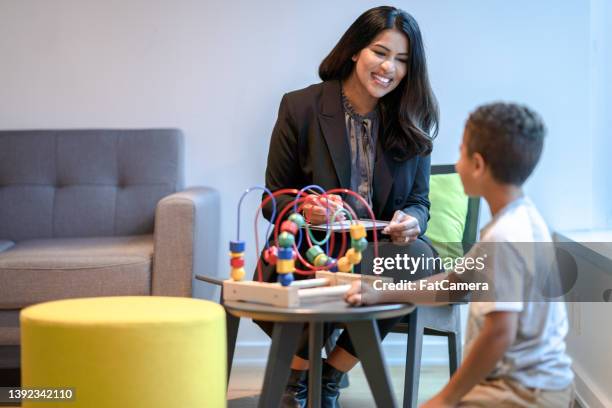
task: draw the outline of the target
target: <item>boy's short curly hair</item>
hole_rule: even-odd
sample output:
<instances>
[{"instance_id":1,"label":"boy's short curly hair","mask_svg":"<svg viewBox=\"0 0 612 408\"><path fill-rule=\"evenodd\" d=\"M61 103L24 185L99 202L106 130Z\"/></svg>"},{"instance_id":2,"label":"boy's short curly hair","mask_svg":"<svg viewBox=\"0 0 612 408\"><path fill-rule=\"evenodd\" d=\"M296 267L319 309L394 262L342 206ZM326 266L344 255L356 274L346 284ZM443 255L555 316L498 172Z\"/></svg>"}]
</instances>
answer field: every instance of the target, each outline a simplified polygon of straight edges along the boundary
<instances>
[{"instance_id":1,"label":"boy's short curly hair","mask_svg":"<svg viewBox=\"0 0 612 408\"><path fill-rule=\"evenodd\" d=\"M539 161L543 147L543 142L546 131L543 121L537 113L525 106L512 103L504 103L498 102L480 106L469 116L465 128L467 154L480 153L491 171L492 176L499 182L521 186L529 176Z\"/></svg>"}]
</instances>

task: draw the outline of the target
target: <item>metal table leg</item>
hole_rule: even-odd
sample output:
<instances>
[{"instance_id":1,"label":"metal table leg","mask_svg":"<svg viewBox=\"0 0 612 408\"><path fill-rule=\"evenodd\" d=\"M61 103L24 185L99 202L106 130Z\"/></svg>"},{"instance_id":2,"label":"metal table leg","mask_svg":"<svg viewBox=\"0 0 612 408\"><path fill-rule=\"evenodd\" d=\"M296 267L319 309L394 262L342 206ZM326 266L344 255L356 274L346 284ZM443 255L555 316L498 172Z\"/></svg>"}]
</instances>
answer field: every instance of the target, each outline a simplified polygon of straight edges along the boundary
<instances>
[{"instance_id":1,"label":"metal table leg","mask_svg":"<svg viewBox=\"0 0 612 408\"><path fill-rule=\"evenodd\" d=\"M321 378L322 374L321 351L323 344L323 323L317 322L310 322L309 325L309 380L308 389L308 406L312 408L319 408L321 405Z\"/></svg>"},{"instance_id":2,"label":"metal table leg","mask_svg":"<svg viewBox=\"0 0 612 408\"><path fill-rule=\"evenodd\" d=\"M275 323L273 331L271 348L270 348L261 395L259 400L258 407L263 408L275 407L279 406L282 396L284 390L289 377L292 358L296 351L298 342L302 333L303 327L303 323Z\"/></svg>"},{"instance_id":3,"label":"metal table leg","mask_svg":"<svg viewBox=\"0 0 612 408\"><path fill-rule=\"evenodd\" d=\"M397 406L391 386L389 374L383 359L380 337L376 323L374 320L347 322L347 328L351 340L354 346L358 357L361 361L366 377L376 403L376 406L393 408Z\"/></svg>"},{"instance_id":4,"label":"metal table leg","mask_svg":"<svg viewBox=\"0 0 612 408\"><path fill-rule=\"evenodd\" d=\"M240 318L232 315L226 311L226 321L227 343L227 381L229 385L229 383L233 361L238 331L240 320Z\"/></svg>"}]
</instances>

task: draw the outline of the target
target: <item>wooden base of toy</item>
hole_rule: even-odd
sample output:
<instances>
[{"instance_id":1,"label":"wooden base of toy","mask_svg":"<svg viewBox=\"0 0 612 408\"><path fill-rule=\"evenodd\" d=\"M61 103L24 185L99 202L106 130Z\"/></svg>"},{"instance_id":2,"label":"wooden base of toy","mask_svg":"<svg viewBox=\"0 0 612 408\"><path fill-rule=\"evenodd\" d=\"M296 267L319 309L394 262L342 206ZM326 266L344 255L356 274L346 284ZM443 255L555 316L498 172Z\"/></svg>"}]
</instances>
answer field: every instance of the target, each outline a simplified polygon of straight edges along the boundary
<instances>
[{"instance_id":1,"label":"wooden base of toy","mask_svg":"<svg viewBox=\"0 0 612 408\"><path fill-rule=\"evenodd\" d=\"M242 281L224 280L223 285L223 295L224 301L244 301L291 308L303 306L313 302L317 303L340 300L355 280L362 280L371 282L378 280L385 282L393 282L392 278L339 272L317 271L315 279L295 280L290 286L284 287L278 283L274 283L250 281Z\"/></svg>"}]
</instances>

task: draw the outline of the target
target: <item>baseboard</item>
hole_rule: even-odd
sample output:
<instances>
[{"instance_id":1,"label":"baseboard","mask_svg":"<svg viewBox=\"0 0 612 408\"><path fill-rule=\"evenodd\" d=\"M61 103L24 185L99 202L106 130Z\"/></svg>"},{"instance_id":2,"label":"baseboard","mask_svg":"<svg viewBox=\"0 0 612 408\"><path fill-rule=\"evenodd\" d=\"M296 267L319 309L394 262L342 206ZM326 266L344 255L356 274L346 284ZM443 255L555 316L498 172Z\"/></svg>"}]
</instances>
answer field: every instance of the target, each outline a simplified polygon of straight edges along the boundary
<instances>
[{"instance_id":1,"label":"baseboard","mask_svg":"<svg viewBox=\"0 0 612 408\"><path fill-rule=\"evenodd\" d=\"M270 345L269 341L245 341L237 343L234 358L234 365L254 366L263 366L267 363L268 352ZM448 364L448 351L446 339L437 337L426 337L423 347L422 362L422 366L436 366ZM383 351L387 364L391 366L402 366L405 364L406 348L406 341L395 340L391 340L383 342Z\"/></svg>"},{"instance_id":2,"label":"baseboard","mask_svg":"<svg viewBox=\"0 0 612 408\"><path fill-rule=\"evenodd\" d=\"M578 402L582 408L605 408L612 407L612 401L604 395L604 393L594 385L594 383L585 372L582 371L580 367L574 365L573 369L575 374L575 381L577 397Z\"/></svg>"}]
</instances>

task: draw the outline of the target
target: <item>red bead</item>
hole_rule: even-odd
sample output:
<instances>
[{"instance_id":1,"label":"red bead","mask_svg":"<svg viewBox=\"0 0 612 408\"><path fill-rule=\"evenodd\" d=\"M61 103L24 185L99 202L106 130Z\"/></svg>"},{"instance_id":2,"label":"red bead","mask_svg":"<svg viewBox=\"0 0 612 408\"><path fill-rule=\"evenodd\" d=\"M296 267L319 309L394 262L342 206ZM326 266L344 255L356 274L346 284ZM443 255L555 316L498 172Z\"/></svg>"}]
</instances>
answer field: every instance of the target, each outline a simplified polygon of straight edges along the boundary
<instances>
[{"instance_id":1,"label":"red bead","mask_svg":"<svg viewBox=\"0 0 612 408\"><path fill-rule=\"evenodd\" d=\"M277 253L278 249L276 246L272 246L264 250L264 259L267 263L271 265L275 265L277 261Z\"/></svg>"},{"instance_id":2,"label":"red bead","mask_svg":"<svg viewBox=\"0 0 612 408\"><path fill-rule=\"evenodd\" d=\"M231 258L230 263L231 267L234 268L242 268L244 265L244 259L242 258Z\"/></svg>"},{"instance_id":3,"label":"red bead","mask_svg":"<svg viewBox=\"0 0 612 408\"><path fill-rule=\"evenodd\" d=\"M288 232L292 234L292 235L296 235L298 231L298 226L292 221L286 220L284 221L283 221L280 228L282 232Z\"/></svg>"}]
</instances>

